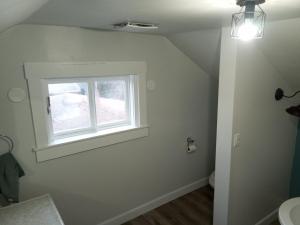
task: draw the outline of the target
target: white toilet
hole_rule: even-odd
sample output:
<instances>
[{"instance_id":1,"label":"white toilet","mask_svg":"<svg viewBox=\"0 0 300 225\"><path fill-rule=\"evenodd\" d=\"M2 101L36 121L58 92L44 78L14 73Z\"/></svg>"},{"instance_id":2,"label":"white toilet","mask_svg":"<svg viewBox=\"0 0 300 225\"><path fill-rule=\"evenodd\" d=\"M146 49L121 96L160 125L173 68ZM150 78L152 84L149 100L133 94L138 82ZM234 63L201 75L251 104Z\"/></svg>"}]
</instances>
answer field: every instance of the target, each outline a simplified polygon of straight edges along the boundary
<instances>
[{"instance_id":1,"label":"white toilet","mask_svg":"<svg viewBox=\"0 0 300 225\"><path fill-rule=\"evenodd\" d=\"M293 198L286 201L280 206L279 211L279 216L280 224L283 225L299 225L300 223L300 197L296 198Z\"/></svg>"},{"instance_id":2,"label":"white toilet","mask_svg":"<svg viewBox=\"0 0 300 225\"><path fill-rule=\"evenodd\" d=\"M216 187L215 186L215 171L213 171L209 178L209 183L212 188Z\"/></svg>"}]
</instances>

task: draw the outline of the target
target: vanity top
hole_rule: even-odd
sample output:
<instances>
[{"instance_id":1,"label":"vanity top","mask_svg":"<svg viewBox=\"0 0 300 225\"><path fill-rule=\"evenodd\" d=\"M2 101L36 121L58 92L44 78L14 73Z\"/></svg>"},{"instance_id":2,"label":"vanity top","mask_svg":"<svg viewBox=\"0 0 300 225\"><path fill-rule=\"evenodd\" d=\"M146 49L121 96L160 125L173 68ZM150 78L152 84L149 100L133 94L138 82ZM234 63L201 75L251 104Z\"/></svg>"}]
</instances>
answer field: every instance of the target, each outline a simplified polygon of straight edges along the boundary
<instances>
[{"instance_id":1,"label":"vanity top","mask_svg":"<svg viewBox=\"0 0 300 225\"><path fill-rule=\"evenodd\" d=\"M6 207L0 208L0 224L3 225L64 225L64 224L50 196L48 194L43 196L39 197L15 204Z\"/></svg>"}]
</instances>

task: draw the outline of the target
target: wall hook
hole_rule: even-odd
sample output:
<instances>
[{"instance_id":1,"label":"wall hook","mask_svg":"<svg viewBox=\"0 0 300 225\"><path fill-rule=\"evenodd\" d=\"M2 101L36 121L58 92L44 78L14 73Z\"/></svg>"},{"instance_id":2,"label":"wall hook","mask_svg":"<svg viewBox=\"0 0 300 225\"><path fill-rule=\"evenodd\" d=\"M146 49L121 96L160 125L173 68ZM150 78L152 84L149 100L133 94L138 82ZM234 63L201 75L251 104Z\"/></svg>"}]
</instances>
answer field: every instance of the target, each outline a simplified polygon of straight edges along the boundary
<instances>
[{"instance_id":1,"label":"wall hook","mask_svg":"<svg viewBox=\"0 0 300 225\"><path fill-rule=\"evenodd\" d=\"M300 94L300 90L295 92L295 93L289 96L286 96L284 93L283 89L279 88L278 88L275 93L275 99L278 101L282 99L283 98L291 98L295 97L299 92Z\"/></svg>"}]
</instances>

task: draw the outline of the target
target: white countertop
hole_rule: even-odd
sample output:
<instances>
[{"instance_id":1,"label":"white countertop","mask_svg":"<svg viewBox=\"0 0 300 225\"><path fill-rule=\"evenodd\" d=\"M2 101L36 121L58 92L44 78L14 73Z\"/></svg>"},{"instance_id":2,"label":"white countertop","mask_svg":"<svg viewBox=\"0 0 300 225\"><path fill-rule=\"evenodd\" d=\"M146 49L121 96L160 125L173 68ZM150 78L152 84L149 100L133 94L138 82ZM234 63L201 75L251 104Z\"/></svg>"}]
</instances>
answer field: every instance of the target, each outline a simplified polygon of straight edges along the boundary
<instances>
[{"instance_id":1,"label":"white countertop","mask_svg":"<svg viewBox=\"0 0 300 225\"><path fill-rule=\"evenodd\" d=\"M44 196L38 197L30 200L15 204L6 207L0 208L0 224L3 225L64 225L64 224L50 196L45 194Z\"/></svg>"}]
</instances>

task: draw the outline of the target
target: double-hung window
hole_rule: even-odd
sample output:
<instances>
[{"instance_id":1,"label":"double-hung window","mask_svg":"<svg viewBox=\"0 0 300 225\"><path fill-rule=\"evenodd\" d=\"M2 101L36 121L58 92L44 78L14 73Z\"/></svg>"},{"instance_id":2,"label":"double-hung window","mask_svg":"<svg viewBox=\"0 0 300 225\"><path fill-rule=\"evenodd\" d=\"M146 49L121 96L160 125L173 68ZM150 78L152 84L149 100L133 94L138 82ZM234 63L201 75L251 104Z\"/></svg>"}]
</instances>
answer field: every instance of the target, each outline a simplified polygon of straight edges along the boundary
<instances>
[{"instance_id":1,"label":"double-hung window","mask_svg":"<svg viewBox=\"0 0 300 225\"><path fill-rule=\"evenodd\" d=\"M38 161L43 161L121 142L141 137L148 136L148 130L146 116L146 96L145 83L146 65L142 62L109 62L107 63L29 63L25 64L25 71L29 86L30 96L34 126L36 137L36 151Z\"/></svg>"}]
</instances>

